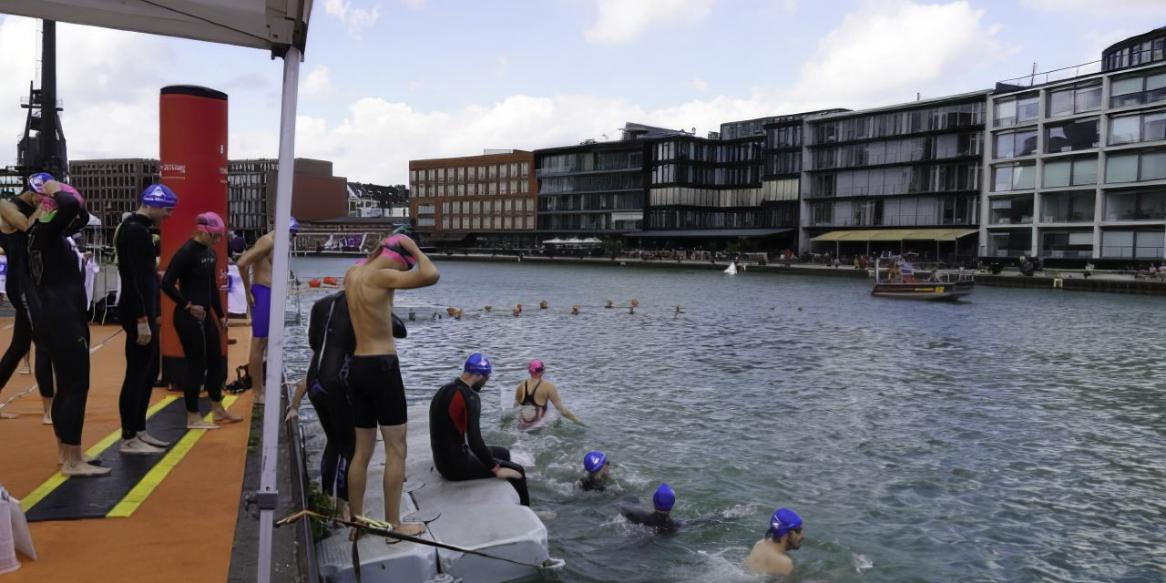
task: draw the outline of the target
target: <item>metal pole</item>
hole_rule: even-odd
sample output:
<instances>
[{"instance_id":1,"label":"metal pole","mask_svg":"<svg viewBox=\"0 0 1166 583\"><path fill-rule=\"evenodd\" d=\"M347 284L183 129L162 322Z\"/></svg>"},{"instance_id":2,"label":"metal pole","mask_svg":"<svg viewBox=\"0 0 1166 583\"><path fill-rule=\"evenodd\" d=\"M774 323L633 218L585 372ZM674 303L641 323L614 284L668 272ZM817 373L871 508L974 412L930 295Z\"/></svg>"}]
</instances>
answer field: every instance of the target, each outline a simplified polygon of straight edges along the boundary
<instances>
[{"instance_id":1,"label":"metal pole","mask_svg":"<svg viewBox=\"0 0 1166 583\"><path fill-rule=\"evenodd\" d=\"M272 324L268 339L263 428L260 489L255 496L260 511L257 583L271 582L273 521L278 499L277 481L278 444L282 405L283 349L285 306L288 288L290 222L292 191L294 172L294 140L301 52L293 45L284 56L284 69L274 234L274 249L272 255L272 297L269 320Z\"/></svg>"}]
</instances>

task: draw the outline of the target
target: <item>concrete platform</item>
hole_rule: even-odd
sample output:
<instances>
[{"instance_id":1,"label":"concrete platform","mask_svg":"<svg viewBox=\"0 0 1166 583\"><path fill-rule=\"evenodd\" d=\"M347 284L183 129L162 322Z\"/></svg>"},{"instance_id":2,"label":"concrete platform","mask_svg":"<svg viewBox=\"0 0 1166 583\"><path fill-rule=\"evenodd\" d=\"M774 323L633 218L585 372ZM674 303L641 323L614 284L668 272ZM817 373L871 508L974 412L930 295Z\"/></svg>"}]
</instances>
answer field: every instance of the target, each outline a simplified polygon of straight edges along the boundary
<instances>
[{"instance_id":1,"label":"concrete platform","mask_svg":"<svg viewBox=\"0 0 1166 583\"><path fill-rule=\"evenodd\" d=\"M520 505L518 496L510 484L502 480L488 479L460 482L448 482L434 469L428 429L428 411L426 407L412 407L409 411L408 450L405 491L402 497L402 519L410 522L410 514L416 512L415 519L432 519L423 538L530 564L539 564L548 558L547 531L539 518L528 508ZM424 583L443 573L462 579L466 583L499 583L529 579L539 575L536 569L496 560L405 542L389 545L380 537L366 536L358 542L362 582ZM316 544L321 578L330 583L348 583L356 581L347 529L338 529ZM365 514L371 517L383 517L384 505L381 483L384 469L383 444L379 442L369 472Z\"/></svg>"}]
</instances>

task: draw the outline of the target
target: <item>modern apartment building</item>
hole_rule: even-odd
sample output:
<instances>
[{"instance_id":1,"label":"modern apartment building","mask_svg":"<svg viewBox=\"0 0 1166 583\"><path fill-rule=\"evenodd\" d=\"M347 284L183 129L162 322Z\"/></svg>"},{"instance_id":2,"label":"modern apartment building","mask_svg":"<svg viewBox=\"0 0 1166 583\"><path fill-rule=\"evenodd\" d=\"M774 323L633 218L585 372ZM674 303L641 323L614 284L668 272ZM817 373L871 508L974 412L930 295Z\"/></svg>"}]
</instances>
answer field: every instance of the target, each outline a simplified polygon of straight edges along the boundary
<instances>
[{"instance_id":1,"label":"modern apartment building","mask_svg":"<svg viewBox=\"0 0 1166 583\"><path fill-rule=\"evenodd\" d=\"M647 150L652 137L670 131L628 123L621 140L598 142L590 140L575 146L539 150L534 153L538 196L538 229L541 235L567 236L592 235L620 235L642 230L644 221Z\"/></svg>"},{"instance_id":2,"label":"modern apartment building","mask_svg":"<svg viewBox=\"0 0 1166 583\"><path fill-rule=\"evenodd\" d=\"M1087 260L1121 261L1162 259L1166 240L1166 27L1119 42L1104 51L1099 72L1045 83L1047 77L1032 77L1000 83L989 102L990 148L985 147L980 255L992 258L1035 256L1054 264Z\"/></svg>"},{"instance_id":3,"label":"modern apartment building","mask_svg":"<svg viewBox=\"0 0 1166 583\"><path fill-rule=\"evenodd\" d=\"M529 246L535 243L537 193L534 175L534 154L528 150L488 151L480 156L418 160L409 161L410 194L410 216L416 219L416 229L426 235L425 242L436 245Z\"/></svg>"},{"instance_id":4,"label":"modern apartment building","mask_svg":"<svg viewBox=\"0 0 1166 583\"><path fill-rule=\"evenodd\" d=\"M920 101L873 109L829 114L806 119L801 188L801 226L800 249L845 254L912 250L930 257L973 256L978 225L985 112L988 90Z\"/></svg>"}]
</instances>

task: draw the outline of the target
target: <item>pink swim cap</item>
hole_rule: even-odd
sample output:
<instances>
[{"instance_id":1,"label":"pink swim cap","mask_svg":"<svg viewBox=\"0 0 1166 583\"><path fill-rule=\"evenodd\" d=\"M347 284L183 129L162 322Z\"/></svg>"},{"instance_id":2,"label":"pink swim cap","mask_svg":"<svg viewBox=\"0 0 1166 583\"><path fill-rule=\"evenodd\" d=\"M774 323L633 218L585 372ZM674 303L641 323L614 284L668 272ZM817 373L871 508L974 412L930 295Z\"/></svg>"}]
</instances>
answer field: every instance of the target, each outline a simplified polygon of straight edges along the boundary
<instances>
[{"instance_id":1,"label":"pink swim cap","mask_svg":"<svg viewBox=\"0 0 1166 583\"><path fill-rule=\"evenodd\" d=\"M84 205L84 198L78 190L70 185L63 183L59 183L60 188L60 192L68 193L79 203ZM57 209L58 206L55 200L52 196L44 194L40 194L40 202L45 208L51 211Z\"/></svg>"},{"instance_id":2,"label":"pink swim cap","mask_svg":"<svg viewBox=\"0 0 1166 583\"><path fill-rule=\"evenodd\" d=\"M402 239L407 239L406 235L393 235L383 240L381 243L382 252L390 258L404 265L409 268L413 267L417 261L410 253L405 250L401 243Z\"/></svg>"},{"instance_id":3,"label":"pink swim cap","mask_svg":"<svg viewBox=\"0 0 1166 583\"><path fill-rule=\"evenodd\" d=\"M212 212L205 212L198 215L196 219L196 229L202 232L214 234L221 234L225 233L225 224L221 217L216 213Z\"/></svg>"},{"instance_id":4,"label":"pink swim cap","mask_svg":"<svg viewBox=\"0 0 1166 583\"><path fill-rule=\"evenodd\" d=\"M528 366L528 370L532 375L543 372L545 369L544 363L538 359L532 359Z\"/></svg>"}]
</instances>

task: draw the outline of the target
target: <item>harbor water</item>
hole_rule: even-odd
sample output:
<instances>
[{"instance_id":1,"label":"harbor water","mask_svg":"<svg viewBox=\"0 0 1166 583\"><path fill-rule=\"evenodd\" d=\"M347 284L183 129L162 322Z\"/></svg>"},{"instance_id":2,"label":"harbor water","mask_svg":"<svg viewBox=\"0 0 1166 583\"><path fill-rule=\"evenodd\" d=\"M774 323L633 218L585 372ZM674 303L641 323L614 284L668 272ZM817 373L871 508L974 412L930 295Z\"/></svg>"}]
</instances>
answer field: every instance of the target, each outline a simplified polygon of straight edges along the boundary
<instances>
[{"instance_id":1,"label":"harbor water","mask_svg":"<svg viewBox=\"0 0 1166 583\"><path fill-rule=\"evenodd\" d=\"M483 394L486 442L509 447L528 470L532 503L548 527L552 555L567 560L566 582L760 581L739 568L750 546L764 534L770 513L779 505L794 508L805 520L805 545L792 555L797 567L790 581L1166 581L1166 328L1160 324L1166 305L1157 297L983 288L959 304L873 299L864 280L743 273L603 267L442 262L438 286L397 293L398 312L417 315L399 349L409 404L427 404L437 388L455 377L465 356L478 349L491 356L496 370ZM565 421L538 434L525 434L500 418L531 358L538 357L585 428ZM676 536L658 537L622 521L615 504L626 497L648 501L658 482L669 482L679 494L673 516L686 524ZM581 491L582 457L589 449L603 449L613 463L614 487L599 493ZM296 258L291 266L299 279L342 275L351 260ZM306 333L289 335L288 367L297 379L306 367ZM306 317L312 301L328 292L306 289L288 304ZM444 317L446 305L464 308L463 320ZM633 315L625 307L632 297L642 304ZM523 303L521 318L510 315L515 303ZM625 308L603 309L606 298Z\"/></svg>"}]
</instances>

